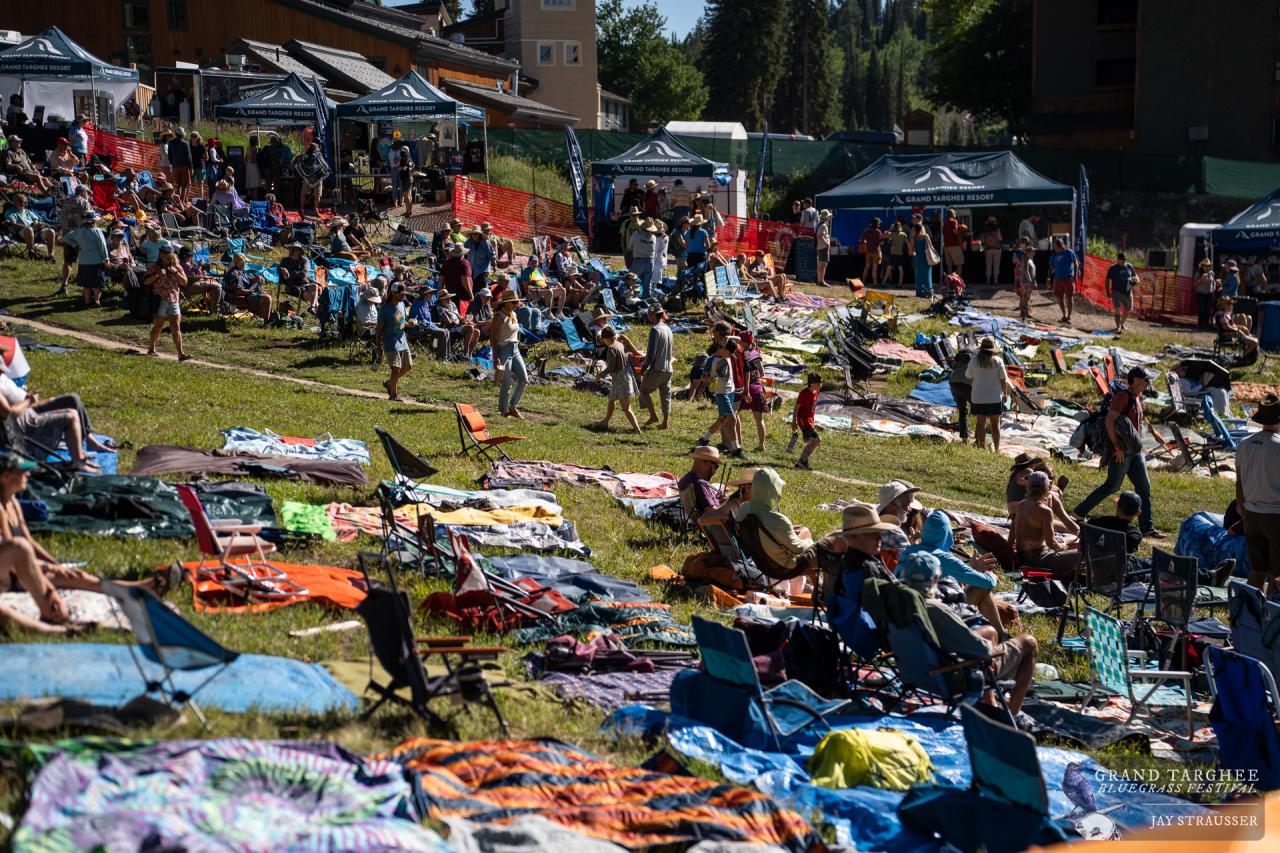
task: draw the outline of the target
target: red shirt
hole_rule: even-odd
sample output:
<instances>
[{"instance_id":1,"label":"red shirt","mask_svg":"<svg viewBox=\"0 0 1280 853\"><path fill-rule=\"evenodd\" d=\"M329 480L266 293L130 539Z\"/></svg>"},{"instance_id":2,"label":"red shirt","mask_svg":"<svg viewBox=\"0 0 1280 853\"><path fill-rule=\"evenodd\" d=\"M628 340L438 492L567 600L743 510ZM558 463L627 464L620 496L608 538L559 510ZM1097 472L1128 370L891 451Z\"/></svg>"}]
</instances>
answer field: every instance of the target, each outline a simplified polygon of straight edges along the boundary
<instances>
[{"instance_id":1,"label":"red shirt","mask_svg":"<svg viewBox=\"0 0 1280 853\"><path fill-rule=\"evenodd\" d=\"M959 230L959 221L955 218L948 218L943 222L942 231L943 243L944 247L949 246L960 246Z\"/></svg>"},{"instance_id":2,"label":"red shirt","mask_svg":"<svg viewBox=\"0 0 1280 853\"><path fill-rule=\"evenodd\" d=\"M655 190L647 190L644 195L644 208L648 216L658 216L660 207L660 198L659 193Z\"/></svg>"},{"instance_id":3,"label":"red shirt","mask_svg":"<svg viewBox=\"0 0 1280 853\"><path fill-rule=\"evenodd\" d=\"M801 428L813 428L815 424L815 410L819 392L807 387L797 396L795 411L795 425Z\"/></svg>"},{"instance_id":4,"label":"red shirt","mask_svg":"<svg viewBox=\"0 0 1280 853\"><path fill-rule=\"evenodd\" d=\"M453 257L448 257L441 267L441 281L442 287L450 292L458 299L468 300L472 297L471 286L472 273L469 262L465 258Z\"/></svg>"},{"instance_id":5,"label":"red shirt","mask_svg":"<svg viewBox=\"0 0 1280 853\"><path fill-rule=\"evenodd\" d=\"M1127 391L1117 392L1113 397L1109 407L1109 411L1116 412L1129 418L1135 429L1140 431L1143 413L1142 407L1136 400L1133 394Z\"/></svg>"}]
</instances>

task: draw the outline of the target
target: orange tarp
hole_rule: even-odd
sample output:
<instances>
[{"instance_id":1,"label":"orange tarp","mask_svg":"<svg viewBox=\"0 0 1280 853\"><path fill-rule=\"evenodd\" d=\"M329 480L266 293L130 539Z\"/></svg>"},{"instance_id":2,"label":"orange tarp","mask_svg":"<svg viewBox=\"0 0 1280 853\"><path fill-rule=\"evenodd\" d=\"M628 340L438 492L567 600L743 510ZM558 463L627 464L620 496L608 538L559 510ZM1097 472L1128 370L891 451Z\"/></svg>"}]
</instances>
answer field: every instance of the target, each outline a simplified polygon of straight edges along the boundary
<instances>
[{"instance_id":1,"label":"orange tarp","mask_svg":"<svg viewBox=\"0 0 1280 853\"><path fill-rule=\"evenodd\" d=\"M194 586L193 602L197 612L264 612L307 601L312 601L335 608L354 609L366 596L363 574L358 571L329 566L292 564L272 560L270 565L286 573L289 579L307 590L307 594L274 601L256 601L247 605L239 603L242 599L220 583L210 578L196 579L200 569L217 569L220 564L215 561L191 561L182 564ZM233 565L247 563L242 558L228 561Z\"/></svg>"}]
</instances>

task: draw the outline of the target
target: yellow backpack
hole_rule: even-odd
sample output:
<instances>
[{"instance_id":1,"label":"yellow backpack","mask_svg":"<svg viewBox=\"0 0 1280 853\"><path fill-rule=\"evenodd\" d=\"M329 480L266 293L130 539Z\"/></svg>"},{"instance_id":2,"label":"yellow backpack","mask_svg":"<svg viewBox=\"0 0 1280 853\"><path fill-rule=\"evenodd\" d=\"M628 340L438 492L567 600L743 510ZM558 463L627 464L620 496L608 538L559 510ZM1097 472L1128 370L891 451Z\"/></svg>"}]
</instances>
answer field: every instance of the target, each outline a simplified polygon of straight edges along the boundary
<instances>
[{"instance_id":1,"label":"yellow backpack","mask_svg":"<svg viewBox=\"0 0 1280 853\"><path fill-rule=\"evenodd\" d=\"M813 784L829 788L844 788L867 785L889 790L905 791L914 785L931 781L933 774L931 759L914 737L891 728L874 729L843 729L830 732L818 745L808 764L808 768Z\"/></svg>"}]
</instances>

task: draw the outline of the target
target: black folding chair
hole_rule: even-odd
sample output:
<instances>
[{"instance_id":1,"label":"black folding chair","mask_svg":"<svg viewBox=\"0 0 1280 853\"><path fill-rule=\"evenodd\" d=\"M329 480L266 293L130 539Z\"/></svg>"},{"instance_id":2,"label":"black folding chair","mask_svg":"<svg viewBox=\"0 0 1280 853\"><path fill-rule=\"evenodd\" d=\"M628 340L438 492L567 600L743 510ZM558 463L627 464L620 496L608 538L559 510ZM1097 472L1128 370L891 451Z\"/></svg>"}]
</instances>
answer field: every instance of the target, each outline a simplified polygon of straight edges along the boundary
<instances>
[{"instance_id":1,"label":"black folding chair","mask_svg":"<svg viewBox=\"0 0 1280 853\"><path fill-rule=\"evenodd\" d=\"M428 479L439 472L430 463L408 449L387 432L375 425L375 432L387 457L398 482Z\"/></svg>"},{"instance_id":2,"label":"black folding chair","mask_svg":"<svg viewBox=\"0 0 1280 853\"><path fill-rule=\"evenodd\" d=\"M1155 606L1154 616L1148 621L1163 623L1174 633L1168 644L1170 651L1177 647L1178 640L1186 636L1196 608L1210 608L1229 605L1231 599L1215 595L1197 602L1199 583L1198 559L1193 556L1177 556L1158 548L1152 548L1152 584ZM1186 669L1186 651L1184 642L1179 668ZM1162 642L1160 649L1160 663L1163 668L1165 660Z\"/></svg>"},{"instance_id":3,"label":"black folding chair","mask_svg":"<svg viewBox=\"0 0 1280 853\"><path fill-rule=\"evenodd\" d=\"M1143 572L1130 569L1125 532L1084 524L1079 534L1079 546L1081 557L1080 569L1073 584L1077 599L1088 593L1107 597L1108 603L1103 612L1110 613L1118 610L1124 604L1138 604L1141 613L1150 599L1150 587L1139 582Z\"/></svg>"}]
</instances>

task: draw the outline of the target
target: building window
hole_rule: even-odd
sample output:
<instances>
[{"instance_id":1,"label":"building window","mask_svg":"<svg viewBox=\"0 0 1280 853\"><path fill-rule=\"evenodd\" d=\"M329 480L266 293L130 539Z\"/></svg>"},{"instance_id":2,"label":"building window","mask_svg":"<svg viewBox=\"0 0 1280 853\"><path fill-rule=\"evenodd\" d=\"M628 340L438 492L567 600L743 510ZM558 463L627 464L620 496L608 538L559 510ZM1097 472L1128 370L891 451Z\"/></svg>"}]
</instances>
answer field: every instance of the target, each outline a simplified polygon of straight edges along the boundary
<instances>
[{"instance_id":1,"label":"building window","mask_svg":"<svg viewBox=\"0 0 1280 853\"><path fill-rule=\"evenodd\" d=\"M542 0L542 9L549 11L572 11L575 7L575 0Z\"/></svg>"},{"instance_id":2,"label":"building window","mask_svg":"<svg viewBox=\"0 0 1280 853\"><path fill-rule=\"evenodd\" d=\"M577 66L581 64L581 46L579 42L565 42L563 47L564 55L564 64L567 66Z\"/></svg>"},{"instance_id":3,"label":"building window","mask_svg":"<svg viewBox=\"0 0 1280 853\"><path fill-rule=\"evenodd\" d=\"M168 23L171 30L184 31L189 28L188 0L167 0L166 5Z\"/></svg>"},{"instance_id":4,"label":"building window","mask_svg":"<svg viewBox=\"0 0 1280 853\"><path fill-rule=\"evenodd\" d=\"M150 15L149 0L124 0L123 5L124 25L125 29L137 29L150 30Z\"/></svg>"},{"instance_id":5,"label":"building window","mask_svg":"<svg viewBox=\"0 0 1280 853\"><path fill-rule=\"evenodd\" d=\"M377 69L385 72L387 68L387 56L365 56L366 61Z\"/></svg>"},{"instance_id":6,"label":"building window","mask_svg":"<svg viewBox=\"0 0 1280 853\"><path fill-rule=\"evenodd\" d=\"M1102 27L1119 27L1137 25L1138 0L1098 0L1097 13L1097 26Z\"/></svg>"},{"instance_id":7,"label":"building window","mask_svg":"<svg viewBox=\"0 0 1280 853\"><path fill-rule=\"evenodd\" d=\"M130 35L125 37L126 61L137 65L139 69L150 70L153 66L152 41L150 36L140 36Z\"/></svg>"},{"instance_id":8,"label":"building window","mask_svg":"<svg viewBox=\"0 0 1280 853\"><path fill-rule=\"evenodd\" d=\"M537 46L538 56L538 65L543 66L555 66L555 58L554 43L548 42L539 42Z\"/></svg>"},{"instance_id":9,"label":"building window","mask_svg":"<svg viewBox=\"0 0 1280 853\"><path fill-rule=\"evenodd\" d=\"M1095 86L1100 89L1134 89L1136 80L1136 63L1134 58L1125 58L1098 60L1095 64Z\"/></svg>"}]
</instances>

